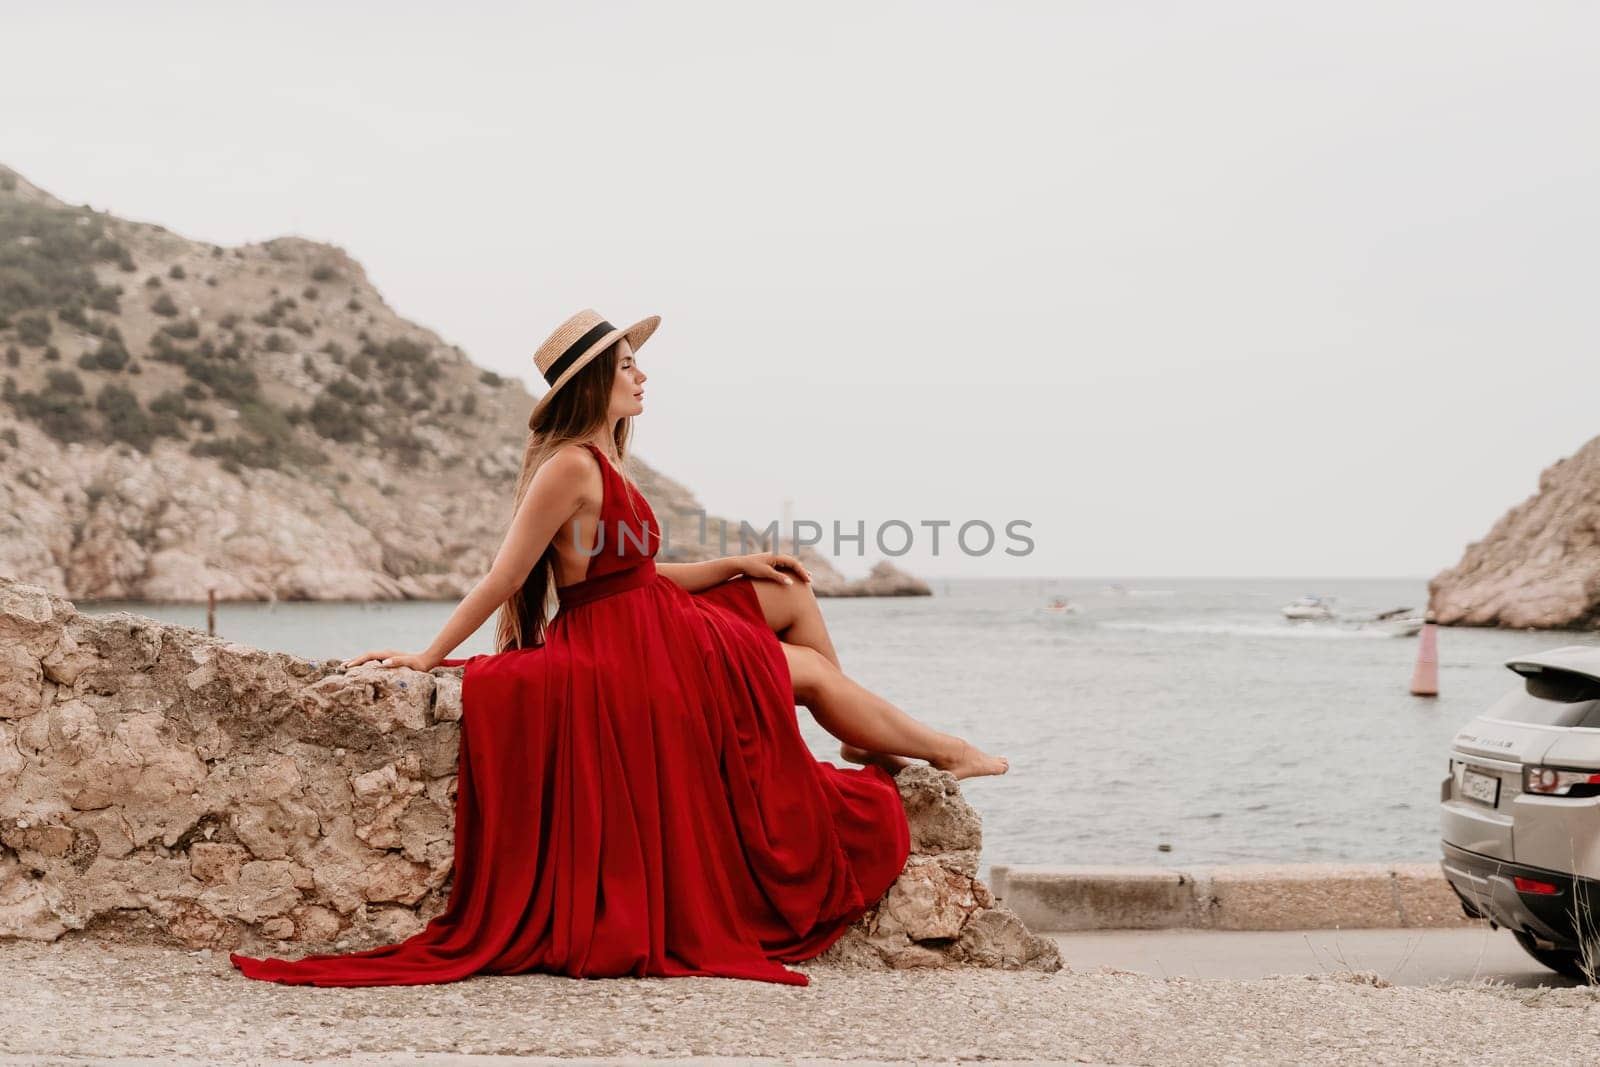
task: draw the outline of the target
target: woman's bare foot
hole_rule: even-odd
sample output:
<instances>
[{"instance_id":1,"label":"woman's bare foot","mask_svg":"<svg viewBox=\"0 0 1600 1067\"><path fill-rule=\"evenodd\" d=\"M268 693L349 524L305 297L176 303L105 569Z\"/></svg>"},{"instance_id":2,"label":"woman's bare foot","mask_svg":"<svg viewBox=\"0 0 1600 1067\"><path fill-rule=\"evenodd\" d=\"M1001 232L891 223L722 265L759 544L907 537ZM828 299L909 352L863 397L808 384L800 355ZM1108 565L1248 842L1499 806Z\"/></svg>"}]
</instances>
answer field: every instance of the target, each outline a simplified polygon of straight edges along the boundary
<instances>
[{"instance_id":1,"label":"woman's bare foot","mask_svg":"<svg viewBox=\"0 0 1600 1067\"><path fill-rule=\"evenodd\" d=\"M938 769L949 771L958 779L977 776L1005 774L1009 769L1009 761L1004 757L990 756L963 739L957 739L956 746L948 756L930 761L931 765Z\"/></svg>"},{"instance_id":2,"label":"woman's bare foot","mask_svg":"<svg viewBox=\"0 0 1600 1067\"><path fill-rule=\"evenodd\" d=\"M892 775L896 774L902 768L911 765L912 761L904 757L890 753L876 752L843 742L840 749L841 757L850 762L865 765L878 765Z\"/></svg>"}]
</instances>

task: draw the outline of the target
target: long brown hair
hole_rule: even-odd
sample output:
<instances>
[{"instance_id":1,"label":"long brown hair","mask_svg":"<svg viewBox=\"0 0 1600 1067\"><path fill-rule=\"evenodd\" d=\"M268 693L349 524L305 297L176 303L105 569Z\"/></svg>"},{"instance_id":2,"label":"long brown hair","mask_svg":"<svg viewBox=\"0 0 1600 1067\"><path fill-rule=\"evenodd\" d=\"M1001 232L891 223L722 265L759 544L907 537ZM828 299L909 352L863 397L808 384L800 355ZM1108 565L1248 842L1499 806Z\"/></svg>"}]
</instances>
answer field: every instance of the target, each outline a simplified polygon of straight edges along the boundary
<instances>
[{"instance_id":1,"label":"long brown hair","mask_svg":"<svg viewBox=\"0 0 1600 1067\"><path fill-rule=\"evenodd\" d=\"M530 430L512 507L513 517L539 467L564 446L590 438L605 426L618 363L618 346L614 342L577 372L556 394ZM496 653L541 645L550 609L555 599L553 575L557 555L554 540L533 567L519 589L500 606L496 630ZM611 431L619 460L626 460L632 417L619 418ZM564 527L556 536L566 535Z\"/></svg>"}]
</instances>

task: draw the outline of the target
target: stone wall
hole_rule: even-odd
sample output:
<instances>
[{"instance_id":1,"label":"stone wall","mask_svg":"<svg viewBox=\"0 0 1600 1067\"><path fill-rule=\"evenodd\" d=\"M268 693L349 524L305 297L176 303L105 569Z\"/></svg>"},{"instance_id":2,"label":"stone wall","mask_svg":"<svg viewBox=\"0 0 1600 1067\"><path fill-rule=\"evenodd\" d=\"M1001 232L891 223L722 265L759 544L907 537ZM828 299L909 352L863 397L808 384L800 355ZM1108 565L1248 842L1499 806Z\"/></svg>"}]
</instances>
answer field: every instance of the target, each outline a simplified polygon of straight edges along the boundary
<instances>
[{"instance_id":1,"label":"stone wall","mask_svg":"<svg viewBox=\"0 0 1600 1067\"><path fill-rule=\"evenodd\" d=\"M253 648L133 614L84 615L43 588L0 577L0 936L52 940L67 935L271 952L357 949L404 939L445 909L450 886L461 707L461 667L425 673L369 667L351 669ZM908 966L960 963L1053 970L1061 965L1054 941L1034 936L977 880L980 824L949 773L914 766L899 776L913 834L913 855L892 891L825 958L847 965Z\"/></svg>"}]
</instances>

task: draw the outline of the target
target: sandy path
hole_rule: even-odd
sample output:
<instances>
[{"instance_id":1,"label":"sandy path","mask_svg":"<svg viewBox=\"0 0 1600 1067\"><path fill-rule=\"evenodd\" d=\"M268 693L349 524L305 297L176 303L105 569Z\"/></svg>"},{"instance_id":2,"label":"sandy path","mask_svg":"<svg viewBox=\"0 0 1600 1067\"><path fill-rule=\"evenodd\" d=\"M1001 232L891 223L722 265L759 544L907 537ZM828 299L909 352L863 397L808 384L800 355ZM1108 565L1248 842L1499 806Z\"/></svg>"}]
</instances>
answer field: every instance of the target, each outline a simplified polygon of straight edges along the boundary
<instances>
[{"instance_id":1,"label":"sandy path","mask_svg":"<svg viewBox=\"0 0 1600 1067\"><path fill-rule=\"evenodd\" d=\"M1237 980L1164 979L1123 973L855 972L807 966L813 984L805 988L722 979L581 981L542 975L477 978L449 985L356 989L288 987L245 979L220 954L78 941L66 943L0 942L0 1064L148 1057L213 1062L329 1059L363 1053L358 1062L460 1062L460 1054L587 1057L758 1057L944 1061L976 1058L1129 1064L1294 1062L1308 1064L1361 1062L1565 1064L1600 1060L1600 995L1587 988L1526 990L1486 984L1381 988L1358 976Z\"/></svg>"}]
</instances>

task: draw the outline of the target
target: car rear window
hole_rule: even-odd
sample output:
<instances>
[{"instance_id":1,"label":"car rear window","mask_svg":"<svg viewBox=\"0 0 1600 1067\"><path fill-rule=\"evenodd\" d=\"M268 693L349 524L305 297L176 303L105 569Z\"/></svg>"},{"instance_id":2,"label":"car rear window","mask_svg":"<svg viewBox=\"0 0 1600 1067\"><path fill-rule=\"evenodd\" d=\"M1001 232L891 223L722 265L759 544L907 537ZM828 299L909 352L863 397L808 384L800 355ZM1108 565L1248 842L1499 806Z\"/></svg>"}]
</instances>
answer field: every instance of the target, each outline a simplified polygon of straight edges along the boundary
<instances>
[{"instance_id":1,"label":"car rear window","mask_svg":"<svg viewBox=\"0 0 1600 1067\"><path fill-rule=\"evenodd\" d=\"M1525 676L1525 687L1507 693L1488 710L1487 716L1502 720L1541 725L1569 727L1600 727L1600 681L1567 672L1548 670Z\"/></svg>"}]
</instances>

